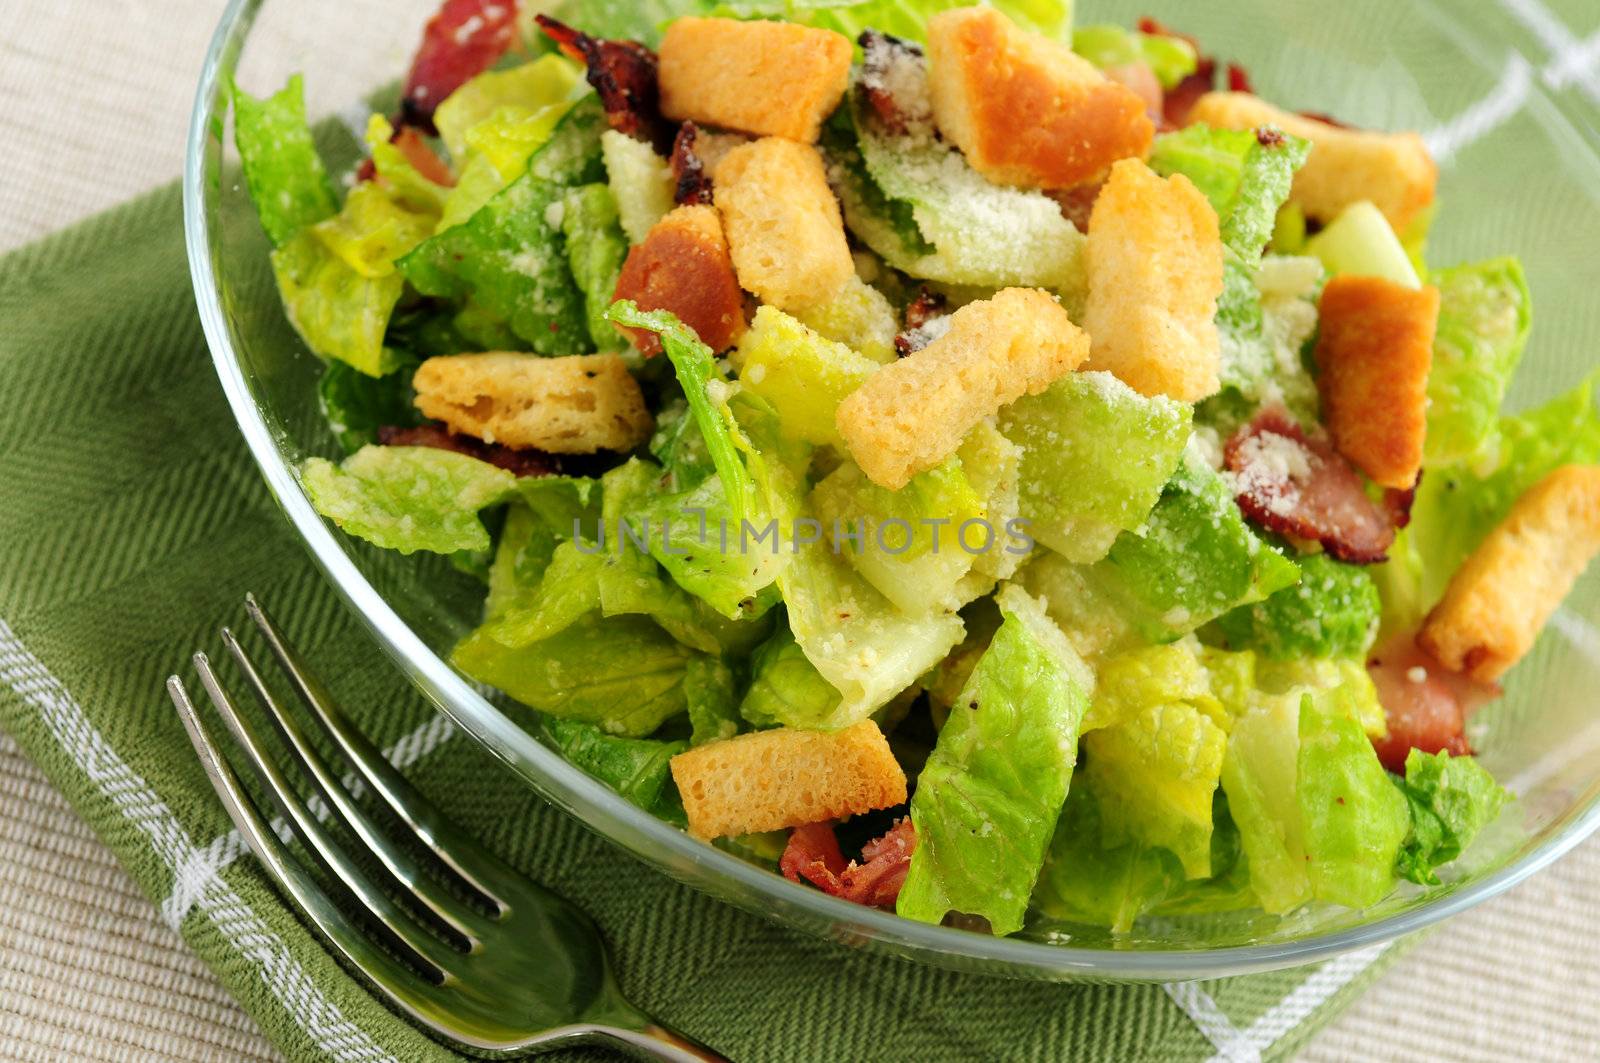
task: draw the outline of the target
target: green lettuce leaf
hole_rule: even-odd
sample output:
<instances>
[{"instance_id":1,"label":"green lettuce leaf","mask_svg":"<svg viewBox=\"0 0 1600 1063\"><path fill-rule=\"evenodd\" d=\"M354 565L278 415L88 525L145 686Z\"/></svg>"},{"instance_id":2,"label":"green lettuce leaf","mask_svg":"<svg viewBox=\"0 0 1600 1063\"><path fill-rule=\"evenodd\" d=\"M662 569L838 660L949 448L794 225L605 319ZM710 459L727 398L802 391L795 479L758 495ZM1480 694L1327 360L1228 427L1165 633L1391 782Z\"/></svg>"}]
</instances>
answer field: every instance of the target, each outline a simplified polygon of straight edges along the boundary
<instances>
[{"instance_id":1,"label":"green lettuce leaf","mask_svg":"<svg viewBox=\"0 0 1600 1063\"><path fill-rule=\"evenodd\" d=\"M338 212L338 200L308 128L304 105L302 76L296 73L278 93L259 100L230 85L235 122L235 140L246 184L262 225L273 244L281 246L305 228Z\"/></svg>"},{"instance_id":2,"label":"green lettuce leaf","mask_svg":"<svg viewBox=\"0 0 1600 1063\"><path fill-rule=\"evenodd\" d=\"M558 546L572 538L576 527L580 534L591 534L599 519L597 482L587 478L543 477L518 480L520 500L508 507L488 576L488 592L485 604L485 620L492 620L526 604L534 596Z\"/></svg>"},{"instance_id":3,"label":"green lettuce leaf","mask_svg":"<svg viewBox=\"0 0 1600 1063\"><path fill-rule=\"evenodd\" d=\"M817 445L829 444L842 449L843 441L834 422L838 404L860 387L877 367L876 363L839 342L829 340L773 306L762 305L731 355L743 387L765 399L777 411L783 431L798 440Z\"/></svg>"},{"instance_id":4,"label":"green lettuce leaf","mask_svg":"<svg viewBox=\"0 0 1600 1063\"><path fill-rule=\"evenodd\" d=\"M630 244L637 245L645 240L651 228L674 207L675 183L669 163L655 152L652 146L616 130L606 130L601 136L603 157L609 185L617 203L620 223Z\"/></svg>"},{"instance_id":5,"label":"green lettuce leaf","mask_svg":"<svg viewBox=\"0 0 1600 1063\"><path fill-rule=\"evenodd\" d=\"M1306 694L1300 707L1297 767L1297 805L1306 846L1306 867L1313 897L1358 909L1374 905L1396 885L1395 863L1412 824L1406 801L1382 766L1361 724L1343 713L1321 706L1316 698Z\"/></svg>"},{"instance_id":6,"label":"green lettuce leaf","mask_svg":"<svg viewBox=\"0 0 1600 1063\"><path fill-rule=\"evenodd\" d=\"M588 330L583 297L573 279L558 221L560 210L554 209L571 187L604 179L598 143L605 116L597 99L591 96L574 106L562 118L548 140L533 153L526 172L493 197L463 223L442 230L400 260L401 273L423 294L452 299L471 297L481 310L503 321L538 353L558 355L576 353L588 348Z\"/></svg>"},{"instance_id":7,"label":"green lettuce leaf","mask_svg":"<svg viewBox=\"0 0 1600 1063\"><path fill-rule=\"evenodd\" d=\"M1149 34L1129 30L1114 24L1100 24L1076 29L1072 35L1072 50L1103 70L1141 63L1147 65L1156 76L1163 88L1170 90L1197 69L1198 55L1192 44L1181 38L1163 34Z\"/></svg>"},{"instance_id":8,"label":"green lettuce leaf","mask_svg":"<svg viewBox=\"0 0 1600 1063\"><path fill-rule=\"evenodd\" d=\"M341 360L327 363L318 386L319 408L346 454L352 454L363 447L377 442L378 428L385 426L407 427L421 423L421 416L412 404L411 367L405 366L388 375L376 378L365 375Z\"/></svg>"},{"instance_id":9,"label":"green lettuce leaf","mask_svg":"<svg viewBox=\"0 0 1600 1063\"><path fill-rule=\"evenodd\" d=\"M1412 289L1420 288L1422 284L1410 255L1382 212L1372 202L1362 201L1350 206L1333 222L1306 243L1305 252L1320 259L1331 275L1354 275L1378 277Z\"/></svg>"},{"instance_id":10,"label":"green lettuce leaf","mask_svg":"<svg viewBox=\"0 0 1600 1063\"><path fill-rule=\"evenodd\" d=\"M684 680L688 662L696 655L648 619L636 616L605 618L593 611L549 637L514 649L497 640L489 626L472 632L454 648L450 660L463 674L501 690L520 703L552 716L595 724L608 734L645 737L686 708Z\"/></svg>"},{"instance_id":11,"label":"green lettuce leaf","mask_svg":"<svg viewBox=\"0 0 1600 1063\"><path fill-rule=\"evenodd\" d=\"M670 773L671 758L688 747L686 743L620 737L606 733L594 725L573 720L547 718L542 725L554 748L568 761L597 778L637 806L659 816L670 805L673 792Z\"/></svg>"},{"instance_id":12,"label":"green lettuce leaf","mask_svg":"<svg viewBox=\"0 0 1600 1063\"><path fill-rule=\"evenodd\" d=\"M391 123L381 115L375 113L369 117L365 140L376 174L386 193L409 211L426 216L435 224L451 192L450 188L438 184L422 174L411 161L392 141L395 132Z\"/></svg>"},{"instance_id":13,"label":"green lettuce leaf","mask_svg":"<svg viewBox=\"0 0 1600 1063\"><path fill-rule=\"evenodd\" d=\"M736 678L731 668L722 660L708 655L690 658L685 672L684 689L691 729L690 746L733 737L740 731L739 703Z\"/></svg>"},{"instance_id":14,"label":"green lettuce leaf","mask_svg":"<svg viewBox=\"0 0 1600 1063\"><path fill-rule=\"evenodd\" d=\"M898 356L894 343L900 329L899 317L885 293L853 274L841 292L828 301L795 311L797 320L823 337L845 345L854 352L879 365L892 363Z\"/></svg>"},{"instance_id":15,"label":"green lettuce leaf","mask_svg":"<svg viewBox=\"0 0 1600 1063\"><path fill-rule=\"evenodd\" d=\"M832 717L840 701L840 694L809 661L788 626L781 625L771 638L757 649L751 660L752 680L739 706L739 715L759 728L780 726L803 729L815 729Z\"/></svg>"},{"instance_id":16,"label":"green lettuce leaf","mask_svg":"<svg viewBox=\"0 0 1600 1063\"><path fill-rule=\"evenodd\" d=\"M1452 757L1447 751L1429 755L1415 748L1408 754L1404 781L1397 782L1410 807L1410 830L1399 853L1397 869L1400 876L1420 884L1438 884L1437 868L1457 858L1483 828L1494 820L1510 797L1476 759L1470 756Z\"/></svg>"},{"instance_id":17,"label":"green lettuce leaf","mask_svg":"<svg viewBox=\"0 0 1600 1063\"><path fill-rule=\"evenodd\" d=\"M434 123L451 157L459 164L466 162L475 152L484 150L486 144L472 144L472 131L509 111L539 116L546 136L575 99L583 80L583 68L560 54L551 53L510 69L489 71L471 78L440 103L434 114ZM515 179L518 173L507 173L507 180ZM496 159L501 164L515 161L510 159Z\"/></svg>"},{"instance_id":18,"label":"green lettuce leaf","mask_svg":"<svg viewBox=\"0 0 1600 1063\"><path fill-rule=\"evenodd\" d=\"M1429 377L1425 465L1430 469L1467 460L1496 446L1500 409L1508 384L1524 350L1531 325L1531 300L1519 260L1510 257L1448 269L1433 275L1429 280L1440 289L1441 303L1431 372Z\"/></svg>"},{"instance_id":19,"label":"green lettuce leaf","mask_svg":"<svg viewBox=\"0 0 1600 1063\"><path fill-rule=\"evenodd\" d=\"M433 229L434 217L408 208L385 187L374 181L356 185L339 213L312 226L310 230L325 247L358 276L369 279L386 278L395 274L397 260L427 238Z\"/></svg>"},{"instance_id":20,"label":"green lettuce leaf","mask_svg":"<svg viewBox=\"0 0 1600 1063\"><path fill-rule=\"evenodd\" d=\"M1039 395L1022 398L1001 411L999 426L1004 435L1022 449L1020 472L1020 509L1033 537L1075 562L1095 562L1106 555L1119 533L1137 528L1146 520L1178 466L1190 432L1191 407L1163 397L1144 398L1107 372L1080 372L1067 375Z\"/></svg>"},{"instance_id":21,"label":"green lettuce leaf","mask_svg":"<svg viewBox=\"0 0 1600 1063\"><path fill-rule=\"evenodd\" d=\"M1261 696L1252 693L1248 709L1237 717L1230 733L1222 769L1221 783L1249 865L1254 892L1263 910L1275 914L1288 913L1312 898L1305 839L1296 799L1298 767L1300 695Z\"/></svg>"},{"instance_id":22,"label":"green lettuce leaf","mask_svg":"<svg viewBox=\"0 0 1600 1063\"><path fill-rule=\"evenodd\" d=\"M509 499L516 490L516 476L475 458L433 448L367 446L336 465L322 458L309 458L300 469L300 479L314 507L342 529L375 545L409 554L419 549L444 554L489 549L490 537L479 518L478 511Z\"/></svg>"},{"instance_id":23,"label":"green lettuce leaf","mask_svg":"<svg viewBox=\"0 0 1600 1063\"><path fill-rule=\"evenodd\" d=\"M1369 649L1377 633L1381 604L1376 584L1365 568L1344 564L1320 554L1299 558L1300 583L1283 589L1254 604L1241 607L1217 619L1218 629L1234 649L1255 649L1270 658L1283 660L1304 657L1359 657Z\"/></svg>"},{"instance_id":24,"label":"green lettuce leaf","mask_svg":"<svg viewBox=\"0 0 1600 1063\"><path fill-rule=\"evenodd\" d=\"M288 319L310 349L321 357L342 361L370 377L382 377L396 370L402 357L383 342L390 317L404 290L404 280L396 273L375 277L364 276L349 266L308 227L272 252L271 265Z\"/></svg>"},{"instance_id":25,"label":"green lettuce leaf","mask_svg":"<svg viewBox=\"0 0 1600 1063\"><path fill-rule=\"evenodd\" d=\"M918 841L895 911L905 917L938 924L950 910L987 918L994 933L1002 936L1019 930L1072 778L1079 726L1088 703L1089 672L1037 602L1015 587L999 596L1004 620L957 700L919 779L910 810Z\"/></svg>"},{"instance_id":26,"label":"green lettuce leaf","mask_svg":"<svg viewBox=\"0 0 1600 1063\"><path fill-rule=\"evenodd\" d=\"M560 229L565 239L571 272L583 294L587 315L589 336L596 350L602 352L621 352L628 344L606 316L614 295L618 278L628 251L628 243L620 225L617 204L608 186L602 182L574 188L562 201Z\"/></svg>"},{"instance_id":27,"label":"green lettuce leaf","mask_svg":"<svg viewBox=\"0 0 1600 1063\"><path fill-rule=\"evenodd\" d=\"M1153 642L1172 640L1241 605L1258 602L1298 581L1300 569L1294 562L1256 536L1246 523L1223 479L1207 465L1186 458L1142 528L1120 535L1096 574L1122 604L1134 626Z\"/></svg>"}]
</instances>

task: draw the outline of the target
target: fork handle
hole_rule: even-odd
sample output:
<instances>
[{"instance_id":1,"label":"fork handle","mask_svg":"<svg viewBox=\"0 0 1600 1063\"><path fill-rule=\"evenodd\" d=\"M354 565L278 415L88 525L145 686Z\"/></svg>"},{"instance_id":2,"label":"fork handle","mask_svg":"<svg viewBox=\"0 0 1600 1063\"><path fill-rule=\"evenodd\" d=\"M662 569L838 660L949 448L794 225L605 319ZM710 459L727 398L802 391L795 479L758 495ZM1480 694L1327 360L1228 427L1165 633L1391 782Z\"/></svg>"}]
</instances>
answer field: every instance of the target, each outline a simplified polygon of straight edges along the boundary
<instances>
[{"instance_id":1,"label":"fork handle","mask_svg":"<svg viewBox=\"0 0 1600 1063\"><path fill-rule=\"evenodd\" d=\"M656 1023L651 1022L636 1030L610 1026L599 1026L596 1031L638 1054L647 1058L669 1061L673 1063L731 1063L723 1055L684 1035Z\"/></svg>"}]
</instances>

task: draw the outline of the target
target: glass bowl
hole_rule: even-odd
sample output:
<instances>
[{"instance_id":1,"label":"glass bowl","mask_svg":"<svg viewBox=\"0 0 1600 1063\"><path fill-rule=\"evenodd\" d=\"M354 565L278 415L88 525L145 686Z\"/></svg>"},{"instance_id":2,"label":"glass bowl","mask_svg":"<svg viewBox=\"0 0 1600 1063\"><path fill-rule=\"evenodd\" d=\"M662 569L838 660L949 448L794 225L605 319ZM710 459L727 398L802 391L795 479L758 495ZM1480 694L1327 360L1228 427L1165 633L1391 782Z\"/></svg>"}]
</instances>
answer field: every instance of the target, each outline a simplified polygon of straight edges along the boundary
<instances>
[{"instance_id":1,"label":"glass bowl","mask_svg":"<svg viewBox=\"0 0 1600 1063\"><path fill-rule=\"evenodd\" d=\"M268 266L267 247L241 184L226 122L226 85L232 76L254 93L277 89L293 71L304 72L311 114L346 116L318 133L330 161L345 167L359 157L347 126L373 103L391 111L395 93L372 90L401 76L435 0L233 0L222 19L199 86L184 177L187 241L198 305L224 391L271 491L326 576L420 691L538 792L592 829L675 878L780 923L844 943L960 969L1053 980L1165 981L1241 974L1324 960L1423 928L1496 895L1558 858L1600 825L1600 572L1584 579L1533 654L1511 677L1504 701L1472 722L1483 759L1521 798L1433 890L1406 887L1367 912L1315 907L1283 919L1254 915L1147 921L1122 940L1080 927L1042 927L1008 939L914 922L840 901L714 849L649 816L550 751L446 663L448 648L477 621L481 590L436 559L399 557L346 538L313 511L294 472L303 457L338 453L315 401L319 367L283 318ZM1081 20L1123 22L1148 13L1195 34L1223 57L1244 63L1265 95L1291 107L1334 114L1358 125L1425 130L1444 167L1432 259L1438 265L1514 252L1525 259L1538 310L1533 338L1511 404L1526 406L1578 383L1600 328L1593 249L1600 246L1600 146L1583 93L1600 91L1544 50L1562 41L1547 20L1533 33L1507 12L1532 6L1362 0L1339 4L1253 0L1198 5L1176 0L1082 1Z\"/></svg>"}]
</instances>

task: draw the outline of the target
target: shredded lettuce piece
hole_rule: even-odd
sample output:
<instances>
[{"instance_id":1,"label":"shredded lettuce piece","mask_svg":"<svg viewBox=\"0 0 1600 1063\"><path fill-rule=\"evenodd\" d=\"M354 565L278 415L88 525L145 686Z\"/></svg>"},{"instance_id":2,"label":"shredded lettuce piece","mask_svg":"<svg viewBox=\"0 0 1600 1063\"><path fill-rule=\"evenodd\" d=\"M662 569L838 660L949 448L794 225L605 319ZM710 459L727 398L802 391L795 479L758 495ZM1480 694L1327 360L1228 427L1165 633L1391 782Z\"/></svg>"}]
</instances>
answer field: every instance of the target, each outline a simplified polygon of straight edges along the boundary
<instances>
[{"instance_id":1,"label":"shredded lettuce piece","mask_svg":"<svg viewBox=\"0 0 1600 1063\"><path fill-rule=\"evenodd\" d=\"M675 182L668 161L657 155L651 146L616 130L608 130L601 134L602 153L610 187L618 205L621 225L631 244L636 245L644 241L652 227L674 207Z\"/></svg>"},{"instance_id":2,"label":"shredded lettuce piece","mask_svg":"<svg viewBox=\"0 0 1600 1063\"><path fill-rule=\"evenodd\" d=\"M1300 695L1252 696L1249 709L1236 719L1228 741L1221 782L1249 864L1254 891L1263 910L1277 915L1291 911L1312 898L1305 839L1296 801L1298 767Z\"/></svg>"},{"instance_id":3,"label":"shredded lettuce piece","mask_svg":"<svg viewBox=\"0 0 1600 1063\"><path fill-rule=\"evenodd\" d=\"M796 312L796 319L828 340L838 341L878 365L891 364L898 356L893 343L900 329L898 316L885 294L853 274L840 293L826 302Z\"/></svg>"},{"instance_id":4,"label":"shredded lettuce piece","mask_svg":"<svg viewBox=\"0 0 1600 1063\"><path fill-rule=\"evenodd\" d=\"M1016 579L1027 590L1045 601L1051 616L1061 628L1081 656L1092 662L1141 645L1144 641L1128 619L1118 599L1096 577L1092 566L1073 564L1054 551L1040 551L1033 554L1017 574Z\"/></svg>"},{"instance_id":5,"label":"shredded lettuce piece","mask_svg":"<svg viewBox=\"0 0 1600 1063\"><path fill-rule=\"evenodd\" d=\"M316 224L309 231L357 276L368 279L386 278L395 274L395 261L429 236L433 228L433 217L409 210L376 181L359 185L351 191L339 213Z\"/></svg>"},{"instance_id":6,"label":"shredded lettuce piece","mask_svg":"<svg viewBox=\"0 0 1600 1063\"><path fill-rule=\"evenodd\" d=\"M1196 708L1219 725L1226 723L1227 716L1220 700L1213 692L1211 676L1191 641L1159 646L1146 646L1107 658L1098 668L1095 698L1083 723L1085 733L1114 725L1123 720L1131 719L1150 706L1182 703Z\"/></svg>"},{"instance_id":7,"label":"shredded lettuce piece","mask_svg":"<svg viewBox=\"0 0 1600 1063\"><path fill-rule=\"evenodd\" d=\"M1511 376L1520 361L1531 327L1531 299L1519 260L1509 257L1447 269L1429 278L1440 289L1441 301L1432 368L1428 381L1428 417L1424 464L1430 469L1468 460L1495 448L1500 410Z\"/></svg>"},{"instance_id":8,"label":"shredded lettuce piece","mask_svg":"<svg viewBox=\"0 0 1600 1063\"><path fill-rule=\"evenodd\" d=\"M619 274L628 251L628 243L620 225L617 204L608 186L602 182L578 187L569 192L562 201L560 230L565 238L570 269L585 299L589 334L595 349L601 352L619 352L626 348L626 341L606 316L614 295Z\"/></svg>"},{"instance_id":9,"label":"shredded lettuce piece","mask_svg":"<svg viewBox=\"0 0 1600 1063\"><path fill-rule=\"evenodd\" d=\"M370 377L382 377L399 367L401 356L383 343L389 319L405 288L402 278L395 273L374 277L363 276L337 255L308 227L273 251L270 262L287 317L309 348L321 357L342 361Z\"/></svg>"},{"instance_id":10,"label":"shredded lettuce piece","mask_svg":"<svg viewBox=\"0 0 1600 1063\"><path fill-rule=\"evenodd\" d=\"M420 423L420 416L412 404L411 374L407 367L379 378L368 377L343 361L331 361L324 370L318 388L319 405L325 419L345 453L350 454L377 442L377 430L383 426L409 426Z\"/></svg>"},{"instance_id":11,"label":"shredded lettuce piece","mask_svg":"<svg viewBox=\"0 0 1600 1063\"><path fill-rule=\"evenodd\" d=\"M503 70L492 70L473 77L440 103L434 114L434 123L447 149L458 164L465 162L481 146L470 143L471 132L510 108L529 114L538 114L545 125L546 134L575 99L583 78L583 68L578 64L557 53L550 53L531 62ZM508 181L518 175L507 174Z\"/></svg>"},{"instance_id":12,"label":"shredded lettuce piece","mask_svg":"<svg viewBox=\"0 0 1600 1063\"><path fill-rule=\"evenodd\" d=\"M662 815L670 808L672 791L670 759L687 747L686 743L622 737L606 733L592 724L566 719L546 718L542 726L557 751L567 760L595 777L637 806L657 815Z\"/></svg>"},{"instance_id":13,"label":"shredded lettuce piece","mask_svg":"<svg viewBox=\"0 0 1600 1063\"><path fill-rule=\"evenodd\" d=\"M749 392L763 397L777 411L783 431L801 441L817 445L829 444L843 448L843 441L834 422L838 405L855 390L878 368L876 363L839 342L828 339L771 305L762 305L730 357L739 372L740 384Z\"/></svg>"},{"instance_id":14,"label":"shredded lettuce piece","mask_svg":"<svg viewBox=\"0 0 1600 1063\"><path fill-rule=\"evenodd\" d=\"M408 210L429 216L435 224L451 190L423 175L406 155L392 141L395 132L391 123L380 114L372 114L369 119L364 139L372 159L377 178L386 186L385 191Z\"/></svg>"},{"instance_id":15,"label":"shredded lettuce piece","mask_svg":"<svg viewBox=\"0 0 1600 1063\"><path fill-rule=\"evenodd\" d=\"M588 336L583 297L573 279L559 228L561 200L568 188L604 179L598 144L605 117L597 99L591 96L574 106L563 117L548 140L532 154L527 172L494 196L464 223L442 230L402 258L399 265L406 278L423 294L452 299L471 298L483 311L502 321L539 354L570 354L586 349Z\"/></svg>"},{"instance_id":16,"label":"shredded lettuce piece","mask_svg":"<svg viewBox=\"0 0 1600 1063\"><path fill-rule=\"evenodd\" d=\"M1257 603L1239 608L1218 618L1217 626L1232 648L1257 650L1270 659L1287 660L1308 657L1360 657L1370 648L1378 630L1381 602L1375 582L1365 568L1344 564L1320 554L1300 558L1300 583L1280 590Z\"/></svg>"},{"instance_id":17,"label":"shredded lettuce piece","mask_svg":"<svg viewBox=\"0 0 1600 1063\"><path fill-rule=\"evenodd\" d=\"M961 583L973 567L981 540L963 546L960 530L968 521L985 522L984 501L973 488L957 455L939 465L916 476L900 491L890 491L871 482L854 463L846 462L821 481L813 491L810 504L821 525L820 534L863 578L901 610L914 615L941 609L954 610L964 604ZM1007 544L997 537L987 549L1004 550ZM859 537L846 543L846 534Z\"/></svg>"},{"instance_id":18,"label":"shredded lettuce piece","mask_svg":"<svg viewBox=\"0 0 1600 1063\"><path fill-rule=\"evenodd\" d=\"M497 640L490 626L475 630L453 649L450 661L466 675L502 690L516 701L552 716L595 724L606 733L643 738L686 709L684 679L688 661L696 654L648 619L637 616L606 618L590 611L551 636L514 649Z\"/></svg>"},{"instance_id":19,"label":"shredded lettuce piece","mask_svg":"<svg viewBox=\"0 0 1600 1063\"><path fill-rule=\"evenodd\" d=\"M1088 704L1091 674L1038 603L1014 586L1001 592L998 600L1004 620L961 693L918 780L910 811L918 842L895 909L901 916L938 924L950 910L987 918L994 933L1004 936L1019 929L1069 787L1077 751L1078 728Z\"/></svg>"},{"instance_id":20,"label":"shredded lettuce piece","mask_svg":"<svg viewBox=\"0 0 1600 1063\"><path fill-rule=\"evenodd\" d=\"M1401 877L1425 885L1438 884L1437 868L1452 861L1464 851L1481 830L1497 817L1510 797L1474 757L1453 757L1445 751L1430 755L1414 748L1408 755L1404 780L1397 783L1410 806L1410 830L1399 854L1397 869Z\"/></svg>"},{"instance_id":21,"label":"shredded lettuce piece","mask_svg":"<svg viewBox=\"0 0 1600 1063\"><path fill-rule=\"evenodd\" d=\"M305 114L302 76L296 73L277 94L258 100L232 84L231 96L235 120L235 141L248 190L264 230L274 245L282 246L303 229L336 213L338 200L312 138Z\"/></svg>"},{"instance_id":22,"label":"shredded lettuce piece","mask_svg":"<svg viewBox=\"0 0 1600 1063\"><path fill-rule=\"evenodd\" d=\"M1072 49L1102 70L1142 63L1150 68L1164 89L1171 89L1198 68L1198 54L1187 40L1164 34L1149 34L1129 30L1114 24L1098 24L1075 29L1072 35Z\"/></svg>"},{"instance_id":23,"label":"shredded lettuce piece","mask_svg":"<svg viewBox=\"0 0 1600 1063\"><path fill-rule=\"evenodd\" d=\"M1409 254L1381 211L1370 202L1363 201L1351 205L1333 222L1306 243L1306 252L1320 259L1330 273L1379 277L1411 289L1422 288L1422 283Z\"/></svg>"},{"instance_id":24,"label":"shredded lettuce piece","mask_svg":"<svg viewBox=\"0 0 1600 1063\"><path fill-rule=\"evenodd\" d=\"M379 546L408 554L421 550L445 554L489 549L490 537L477 515L481 510L509 499L516 490L516 476L474 458L433 448L365 446L339 465L313 456L301 466L300 479L314 507L346 532Z\"/></svg>"},{"instance_id":25,"label":"shredded lettuce piece","mask_svg":"<svg viewBox=\"0 0 1600 1063\"><path fill-rule=\"evenodd\" d=\"M1168 642L1241 605L1258 602L1298 581L1300 568L1273 546L1261 540L1247 525L1223 479L1207 465L1185 459L1143 526L1118 537L1096 574L1121 602L1134 626L1151 641Z\"/></svg>"},{"instance_id":26,"label":"shredded lettuce piece","mask_svg":"<svg viewBox=\"0 0 1600 1063\"><path fill-rule=\"evenodd\" d=\"M690 745L696 746L733 737L739 732L739 720L737 683L732 669L722 660L709 656L692 657L686 667L684 688L691 729Z\"/></svg>"},{"instance_id":27,"label":"shredded lettuce piece","mask_svg":"<svg viewBox=\"0 0 1600 1063\"><path fill-rule=\"evenodd\" d=\"M1107 372L1070 373L1039 395L1022 398L1001 411L998 425L1007 438L1021 448L1020 509L1033 537L1074 562L1093 562L1105 556L1120 533L1139 527L1149 515L1180 462L1189 435L1191 407L1164 397L1144 398Z\"/></svg>"},{"instance_id":28,"label":"shredded lettuce piece","mask_svg":"<svg viewBox=\"0 0 1600 1063\"><path fill-rule=\"evenodd\" d=\"M787 624L780 626L773 636L757 649L751 660L752 680L739 706L739 714L756 727L780 726L807 729L813 729L832 717L840 701L840 693L821 674L806 656Z\"/></svg>"}]
</instances>

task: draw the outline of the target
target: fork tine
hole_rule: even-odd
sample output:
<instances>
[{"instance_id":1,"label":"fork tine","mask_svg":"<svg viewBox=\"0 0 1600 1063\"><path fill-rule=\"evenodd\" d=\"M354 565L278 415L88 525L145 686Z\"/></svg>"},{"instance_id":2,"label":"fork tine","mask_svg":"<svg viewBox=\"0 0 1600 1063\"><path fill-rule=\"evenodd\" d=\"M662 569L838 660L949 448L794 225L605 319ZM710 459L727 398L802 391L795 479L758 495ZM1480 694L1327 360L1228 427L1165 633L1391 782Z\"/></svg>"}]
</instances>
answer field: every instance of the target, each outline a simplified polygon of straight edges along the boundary
<instances>
[{"instance_id":1,"label":"fork tine","mask_svg":"<svg viewBox=\"0 0 1600 1063\"><path fill-rule=\"evenodd\" d=\"M297 906L351 962L398 995L414 996L424 991L430 981L437 983L444 973L425 958L394 942L411 967L371 944L362 928L346 916L277 836L246 791L193 704L182 680L175 674L167 679L166 688L213 788L250 849Z\"/></svg>"},{"instance_id":2,"label":"fork tine","mask_svg":"<svg viewBox=\"0 0 1600 1063\"><path fill-rule=\"evenodd\" d=\"M412 828L428 848L503 914L509 890L495 888L497 883L519 883L522 878L497 857L451 827L431 803L416 790L359 731L350 724L327 691L303 663L253 594L246 594L246 609L304 704L333 736L341 751L375 793L379 794L396 816Z\"/></svg>"},{"instance_id":3,"label":"fork tine","mask_svg":"<svg viewBox=\"0 0 1600 1063\"><path fill-rule=\"evenodd\" d=\"M365 870L345 855L293 790L292 786L264 750L261 741L220 682L204 653L195 653L193 660L204 689L236 740L244 756L293 829L327 873L348 891L353 900L365 907L379 929L410 954L424 959L432 970L447 974L460 955L417 923L413 916L389 898L371 879Z\"/></svg>"},{"instance_id":4,"label":"fork tine","mask_svg":"<svg viewBox=\"0 0 1600 1063\"><path fill-rule=\"evenodd\" d=\"M406 849L394 843L352 796L308 738L293 715L285 711L231 631L224 626L220 636L257 699L303 769L310 775L325 804L373 852L396 888L410 892L427 909L460 937L468 948L477 938L476 930L483 919L449 893Z\"/></svg>"}]
</instances>

